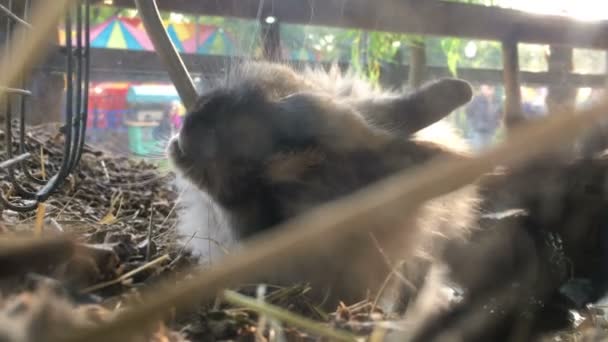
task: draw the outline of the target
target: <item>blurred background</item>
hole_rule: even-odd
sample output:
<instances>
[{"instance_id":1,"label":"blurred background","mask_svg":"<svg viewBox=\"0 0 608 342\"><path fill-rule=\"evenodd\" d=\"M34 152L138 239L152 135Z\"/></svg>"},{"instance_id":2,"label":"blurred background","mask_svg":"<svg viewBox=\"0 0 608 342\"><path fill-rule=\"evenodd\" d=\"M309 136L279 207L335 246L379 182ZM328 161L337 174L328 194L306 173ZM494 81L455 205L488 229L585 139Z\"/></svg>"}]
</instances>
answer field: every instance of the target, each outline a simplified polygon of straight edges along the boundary
<instances>
[{"instance_id":1,"label":"blurred background","mask_svg":"<svg viewBox=\"0 0 608 342\"><path fill-rule=\"evenodd\" d=\"M194 10L197 6L181 1L161 1L162 15L167 32L182 56L200 91L208 87L212 79L226 73L231 60L241 58L262 58L267 41L272 41L273 54L292 63L328 63L336 61L355 70L372 82L392 88L399 88L405 85L415 86L423 80L447 76L463 77L475 86L475 98L468 106L457 111L449 118L474 147L481 149L501 139L504 129L502 124L504 96L501 46L499 42L447 37L410 35L342 28L279 23L275 17L269 16L254 20L203 15ZM173 86L154 52L152 44L131 1L102 0L92 7L91 39L92 55L88 131L87 138L90 143L103 143L116 152L141 156L152 155L162 152L161 142L178 129L185 111ZM522 113L526 118L544 116L549 93L567 93L579 107L591 102L603 91L606 67L606 52L598 50L552 47L548 45L519 44ZM26 116L30 125L61 120L64 112L57 93L62 91L64 64L57 52L37 68L33 81L34 102ZM509 0L485 1L466 1L473 4L499 6L534 13L570 16L582 21L602 19L608 15L608 5L598 1L539 0L531 1ZM426 65L424 76L416 81L409 71L409 64L422 57ZM65 44L65 32L62 25L57 30L57 44ZM566 82L563 72L574 74L577 82ZM550 67L551 53L560 66L554 70Z\"/></svg>"}]
</instances>

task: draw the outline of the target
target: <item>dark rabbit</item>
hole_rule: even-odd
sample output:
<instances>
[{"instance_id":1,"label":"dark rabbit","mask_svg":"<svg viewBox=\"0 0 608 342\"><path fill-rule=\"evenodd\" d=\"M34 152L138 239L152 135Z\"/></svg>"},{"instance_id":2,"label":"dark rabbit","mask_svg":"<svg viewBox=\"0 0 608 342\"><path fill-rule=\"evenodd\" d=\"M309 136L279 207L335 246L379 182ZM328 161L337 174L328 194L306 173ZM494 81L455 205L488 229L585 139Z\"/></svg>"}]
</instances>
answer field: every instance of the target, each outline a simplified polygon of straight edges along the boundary
<instances>
[{"instance_id":1,"label":"dark rabbit","mask_svg":"<svg viewBox=\"0 0 608 342\"><path fill-rule=\"evenodd\" d=\"M183 129L169 147L170 156L180 173L198 189L208 194L227 218L234 239L247 238L319 205L351 193L400 170L419 165L437 156L463 157L464 153L453 148L460 142L454 137L450 142L453 146L425 140L423 134L413 134L439 120L470 99L472 90L466 82L453 79L443 79L427 85L409 94L395 94L375 90L355 78L344 77L334 70L328 74L317 71L298 73L287 67L274 64L255 63L246 65L229 78L225 85L202 95L194 109L186 116ZM465 236L472 225L477 197L473 186L423 205L415 218L399 221L398 225L417 225L425 234L398 236L398 228L374 230L374 238L367 232L351 237L297 266L297 274L287 274L280 282L300 280L313 282L313 289L334 290L326 303L331 307L339 301L359 301L369 291L375 293L393 269L385 260L386 255L396 263L400 261L402 247L407 240L419 239L420 254L429 252L432 244L438 244L429 236ZM424 255L404 271L418 288L431 258ZM324 271L319 273L320 262Z\"/></svg>"},{"instance_id":2,"label":"dark rabbit","mask_svg":"<svg viewBox=\"0 0 608 342\"><path fill-rule=\"evenodd\" d=\"M442 340L446 335L465 341L535 340L544 334L569 327L572 322L570 309L580 310L604 297L608 289L608 237L606 227L608 220L606 209L608 205L608 159L597 157L566 161L552 158L535 161L524 167L487 176L479 185L483 203L480 207L480 228L465 243L451 243L441 258L449 265L450 272L448 277L468 289L463 301L440 315L425 318L414 341ZM483 214L504 212L504 216Z\"/></svg>"},{"instance_id":3,"label":"dark rabbit","mask_svg":"<svg viewBox=\"0 0 608 342\"><path fill-rule=\"evenodd\" d=\"M402 220L389 227L370 227L369 231L346 237L336 245L317 250L304 261L292 264L292 272L281 271L264 279L280 282L310 281L319 296L327 295L326 303L330 308L340 300L351 302L361 300L370 290L373 296L392 271L399 271L395 281L385 295L403 309L408 303L407 320L416 327L414 339L425 341L444 337L443 333L453 333L465 340L507 340L524 324L524 336L531 338L544 332L564 327L569 323L568 310L594 301L604 294L607 280L602 277L605 263L606 238L601 226L603 221L605 161L576 161L569 164L549 158L499 176L489 175L485 180L424 204L414 216ZM334 69L328 73L309 70L301 73L277 64L253 63L240 68L221 86L203 95L194 109L187 116L183 130L170 146L172 160L191 187L186 187L190 193L210 197L211 201L193 200L194 209L186 209L186 215L210 211L200 210L202 202L223 218L205 227L222 225L225 242L233 243L257 234L314 207L358 190L395 172L419 165L437 156L467 158L459 140L439 129L442 123L432 125L471 98L470 88L465 82L450 79L433 82L407 95L375 90L355 78L341 75ZM440 288L450 280L465 289L464 300L448 307ZM591 287L586 297L578 300L563 293L573 278L589 279ZM501 218L483 215L511 209L514 213ZM405 245L415 249L403 260ZM414 225L419 229L401 229Z\"/></svg>"}]
</instances>

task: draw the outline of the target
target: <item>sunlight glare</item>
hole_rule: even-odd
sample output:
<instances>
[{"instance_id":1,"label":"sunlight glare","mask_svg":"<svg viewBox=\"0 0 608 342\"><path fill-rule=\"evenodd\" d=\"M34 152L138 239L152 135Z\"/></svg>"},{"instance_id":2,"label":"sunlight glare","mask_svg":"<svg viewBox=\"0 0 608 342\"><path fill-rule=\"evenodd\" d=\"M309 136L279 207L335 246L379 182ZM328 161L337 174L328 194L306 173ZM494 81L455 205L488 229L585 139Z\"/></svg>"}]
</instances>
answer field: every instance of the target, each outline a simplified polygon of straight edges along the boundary
<instances>
[{"instance_id":1,"label":"sunlight glare","mask_svg":"<svg viewBox=\"0 0 608 342\"><path fill-rule=\"evenodd\" d=\"M595 20L604 20L608 19L608 1L599 0L532 0L498 0L498 6L505 7L541 14L563 15L577 19L590 21Z\"/></svg>"}]
</instances>

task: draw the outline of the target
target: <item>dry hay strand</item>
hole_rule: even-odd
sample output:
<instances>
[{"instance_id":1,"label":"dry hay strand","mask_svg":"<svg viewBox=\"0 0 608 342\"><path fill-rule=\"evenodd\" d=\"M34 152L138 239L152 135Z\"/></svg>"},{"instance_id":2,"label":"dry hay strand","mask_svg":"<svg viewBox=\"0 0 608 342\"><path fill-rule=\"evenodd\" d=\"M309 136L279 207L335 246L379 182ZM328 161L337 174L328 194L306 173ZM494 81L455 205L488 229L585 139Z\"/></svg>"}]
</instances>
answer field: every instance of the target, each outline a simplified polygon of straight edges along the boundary
<instances>
[{"instance_id":1,"label":"dry hay strand","mask_svg":"<svg viewBox=\"0 0 608 342\"><path fill-rule=\"evenodd\" d=\"M45 203L45 212L16 213L9 210L3 210L0 246L6 246L0 254L3 268L0 286L5 294L27 295L31 289L20 279L30 279L41 274L76 301L70 304L77 311L81 309L81 299L117 303L126 307L125 298L154 282L194 262L182 248L176 244L172 232L176 219L174 204L177 196L171 186L171 175L161 174L155 165L122 157L114 157L88 147L81 162L68 183ZM26 140L27 148L33 150L44 147L47 156L45 164L48 170L57 170L61 162L62 139L56 137L48 127L31 127ZM169 327L164 327L157 339L151 337L140 341L173 341L162 336L173 334L178 337ZM22 238L30 235L42 221L46 227L40 232L43 239ZM39 161L34 159L25 162L25 167L32 171L39 167ZM34 189L37 185L16 172L25 187ZM47 312L62 304L57 301L47 301ZM0 174L5 176L0 182L5 188L9 188L5 170L0 170ZM16 201L21 200L12 194L9 199ZM34 317L18 316L24 321ZM25 321L20 328L27 332ZM7 322L7 315L2 322Z\"/></svg>"},{"instance_id":2,"label":"dry hay strand","mask_svg":"<svg viewBox=\"0 0 608 342\"><path fill-rule=\"evenodd\" d=\"M93 326L111 319L116 313L100 305L88 304L75 306L72 302L48 288L42 288L33 292L24 292L17 295L0 300L0 340L10 342L39 342L52 341L61 336L65 336L66 332L76 327ZM154 322L127 339L121 339L122 341L135 342L180 342L185 341L179 334L169 331L162 322Z\"/></svg>"}]
</instances>

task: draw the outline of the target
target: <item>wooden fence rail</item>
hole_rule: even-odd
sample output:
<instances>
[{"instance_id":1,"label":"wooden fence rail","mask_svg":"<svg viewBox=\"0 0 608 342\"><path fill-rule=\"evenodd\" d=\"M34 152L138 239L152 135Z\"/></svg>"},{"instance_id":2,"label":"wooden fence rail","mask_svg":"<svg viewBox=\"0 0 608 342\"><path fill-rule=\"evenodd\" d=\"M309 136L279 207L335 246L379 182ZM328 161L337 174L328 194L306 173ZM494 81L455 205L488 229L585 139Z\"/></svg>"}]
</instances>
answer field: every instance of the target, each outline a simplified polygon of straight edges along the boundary
<instances>
[{"instance_id":1,"label":"wooden fence rail","mask_svg":"<svg viewBox=\"0 0 608 342\"><path fill-rule=\"evenodd\" d=\"M91 79L95 81L113 81L122 80L126 77L140 81L167 81L169 78L159 58L154 52L143 51L108 49L91 49L91 57L94 62L91 66ZM584 87L601 88L605 86L605 76L598 74L563 73L549 72L538 72L520 71L520 81L523 85L536 86L564 83L580 88ZM207 55L181 54L184 63L189 71L193 74L198 74L210 77L217 75L223 75L230 61L239 61L238 57ZM503 70L482 68L458 68L458 76L476 84L497 84L503 81ZM390 85L403 84L409 78L410 70L409 65L387 64L382 74L383 81ZM64 68L63 54L56 50L45 63L36 68L41 71L61 72ZM447 67L433 66L426 66L425 79L432 79L450 76L450 72ZM348 67L345 62L342 67Z\"/></svg>"},{"instance_id":2,"label":"wooden fence rail","mask_svg":"<svg viewBox=\"0 0 608 342\"><path fill-rule=\"evenodd\" d=\"M608 21L594 22L584 22L562 16L533 14L515 10L432 0L306 0L202 0L198 1L184 0L157 0L158 5L161 10L203 15L235 17L258 20L258 14L264 17L273 16L283 23L314 25L394 32L469 38L474 39L501 41L508 39L526 43L566 45L581 48L608 49ZM114 0L114 6L133 7L133 0Z\"/></svg>"},{"instance_id":3,"label":"wooden fence rail","mask_svg":"<svg viewBox=\"0 0 608 342\"><path fill-rule=\"evenodd\" d=\"M519 73L517 45L521 42L608 50L608 21L585 22L561 16L533 14L515 10L434 0L423 1L415 0L307 0L227 0L219 1L157 0L160 9L200 15L239 17L263 22L265 18L272 18L273 25L262 25L265 56L275 60L280 47L277 37L279 23L314 25L415 34L446 36L498 41L503 44L503 65L502 80L505 86L507 122L516 122L521 115L521 100L520 83L539 83L550 84L571 82L570 86L604 86L605 81L593 76L585 76L552 70L548 73L541 74ZM425 59L423 54L411 60L410 84L420 84L420 75L436 75L442 72L424 65ZM476 81L495 78L495 73L487 70L475 72L468 70L462 73L463 78ZM131 0L115 0L115 6L132 7Z\"/></svg>"}]
</instances>

